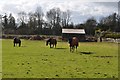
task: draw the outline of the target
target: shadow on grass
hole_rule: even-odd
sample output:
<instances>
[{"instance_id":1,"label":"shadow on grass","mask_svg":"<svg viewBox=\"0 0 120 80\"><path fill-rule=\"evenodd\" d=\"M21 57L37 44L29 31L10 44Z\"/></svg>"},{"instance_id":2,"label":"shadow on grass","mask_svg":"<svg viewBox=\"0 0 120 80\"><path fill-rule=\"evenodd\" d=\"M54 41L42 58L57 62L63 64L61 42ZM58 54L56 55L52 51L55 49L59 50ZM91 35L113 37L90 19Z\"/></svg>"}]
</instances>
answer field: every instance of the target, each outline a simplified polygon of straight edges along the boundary
<instances>
[{"instance_id":1,"label":"shadow on grass","mask_svg":"<svg viewBox=\"0 0 120 80\"><path fill-rule=\"evenodd\" d=\"M14 48L19 47L19 48L22 47L28 47L26 46L19 46L21 47L17 46L13 46Z\"/></svg>"},{"instance_id":2,"label":"shadow on grass","mask_svg":"<svg viewBox=\"0 0 120 80\"><path fill-rule=\"evenodd\" d=\"M87 51L85 52L78 52L81 54L86 54L91 55L89 54L94 54L94 52L91 52Z\"/></svg>"},{"instance_id":3,"label":"shadow on grass","mask_svg":"<svg viewBox=\"0 0 120 80\"><path fill-rule=\"evenodd\" d=\"M23 47L28 47L26 46L20 46Z\"/></svg>"}]
</instances>

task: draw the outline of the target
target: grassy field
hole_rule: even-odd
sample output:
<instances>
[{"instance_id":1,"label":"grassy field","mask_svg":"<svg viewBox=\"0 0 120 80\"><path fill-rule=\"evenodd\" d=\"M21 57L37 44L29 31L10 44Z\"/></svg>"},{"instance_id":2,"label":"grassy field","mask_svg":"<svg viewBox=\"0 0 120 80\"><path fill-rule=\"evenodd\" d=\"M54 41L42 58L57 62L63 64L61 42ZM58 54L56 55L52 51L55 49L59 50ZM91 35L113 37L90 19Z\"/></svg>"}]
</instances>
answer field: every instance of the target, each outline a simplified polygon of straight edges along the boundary
<instances>
[{"instance_id":1,"label":"grassy field","mask_svg":"<svg viewBox=\"0 0 120 80\"><path fill-rule=\"evenodd\" d=\"M7 40L2 40L2 74L3 78L118 78L118 44L114 43L100 43L88 42L90 43L81 42L79 45L78 51L73 53L70 53L68 43L66 42L58 42L56 50L55 48L51 48L50 50L49 46L46 46L44 41L38 41L22 40L22 47L13 47L13 41L9 39Z\"/></svg>"},{"instance_id":2,"label":"grassy field","mask_svg":"<svg viewBox=\"0 0 120 80\"><path fill-rule=\"evenodd\" d=\"M2 79L2 41L0 39L0 79Z\"/></svg>"}]
</instances>

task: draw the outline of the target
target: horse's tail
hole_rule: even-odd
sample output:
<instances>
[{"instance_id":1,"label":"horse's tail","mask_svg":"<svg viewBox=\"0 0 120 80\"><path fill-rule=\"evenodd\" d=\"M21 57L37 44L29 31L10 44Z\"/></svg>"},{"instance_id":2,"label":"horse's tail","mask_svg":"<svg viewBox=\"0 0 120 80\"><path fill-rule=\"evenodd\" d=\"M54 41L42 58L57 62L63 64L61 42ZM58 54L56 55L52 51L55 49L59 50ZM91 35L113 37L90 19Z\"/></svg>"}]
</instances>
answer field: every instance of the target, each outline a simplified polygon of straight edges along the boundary
<instances>
[{"instance_id":1,"label":"horse's tail","mask_svg":"<svg viewBox=\"0 0 120 80\"><path fill-rule=\"evenodd\" d=\"M57 40L55 38L55 44L57 44Z\"/></svg>"}]
</instances>

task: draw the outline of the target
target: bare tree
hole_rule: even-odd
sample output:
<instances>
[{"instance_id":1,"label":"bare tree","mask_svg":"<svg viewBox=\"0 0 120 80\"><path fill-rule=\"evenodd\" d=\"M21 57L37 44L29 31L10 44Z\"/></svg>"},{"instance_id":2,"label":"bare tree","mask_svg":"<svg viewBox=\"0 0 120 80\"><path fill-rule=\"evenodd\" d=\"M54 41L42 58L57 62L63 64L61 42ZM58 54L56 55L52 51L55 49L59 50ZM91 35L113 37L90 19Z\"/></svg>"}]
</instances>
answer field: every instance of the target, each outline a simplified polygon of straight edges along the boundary
<instances>
[{"instance_id":1,"label":"bare tree","mask_svg":"<svg viewBox=\"0 0 120 80\"><path fill-rule=\"evenodd\" d=\"M25 23L27 17L27 13L23 11L22 11L18 13L19 18L18 19L19 22L21 23Z\"/></svg>"},{"instance_id":2,"label":"bare tree","mask_svg":"<svg viewBox=\"0 0 120 80\"><path fill-rule=\"evenodd\" d=\"M18 14L19 18L18 16L19 25L17 29L17 34L29 34L27 23L27 13L23 11L19 12Z\"/></svg>"},{"instance_id":3,"label":"bare tree","mask_svg":"<svg viewBox=\"0 0 120 80\"><path fill-rule=\"evenodd\" d=\"M35 14L37 20L38 30L37 28L38 32L37 30L38 33L36 34L41 34L42 32L43 19L44 14L41 7L39 5L36 9Z\"/></svg>"},{"instance_id":4,"label":"bare tree","mask_svg":"<svg viewBox=\"0 0 120 80\"><path fill-rule=\"evenodd\" d=\"M55 9L51 9L51 10L47 12L46 16L48 21L50 22L51 26L51 27L55 26L55 21L56 23L55 19L56 21L56 10Z\"/></svg>"},{"instance_id":5,"label":"bare tree","mask_svg":"<svg viewBox=\"0 0 120 80\"><path fill-rule=\"evenodd\" d=\"M106 31L107 30L111 31L118 32L120 31L118 24L119 24L119 15L115 13L114 13L110 15L101 19L99 25L102 30Z\"/></svg>"},{"instance_id":6,"label":"bare tree","mask_svg":"<svg viewBox=\"0 0 120 80\"><path fill-rule=\"evenodd\" d=\"M61 24L60 26L61 22L61 12L60 8L55 8L51 9L51 10L47 12L46 16L48 21L49 21L51 25L51 29L53 30L53 35L57 34L57 35L61 34Z\"/></svg>"},{"instance_id":7,"label":"bare tree","mask_svg":"<svg viewBox=\"0 0 120 80\"><path fill-rule=\"evenodd\" d=\"M29 19L28 22L28 26L30 30L31 35L32 34L35 34L35 30L37 30L37 22L35 14L33 12L29 12L28 15Z\"/></svg>"},{"instance_id":8,"label":"bare tree","mask_svg":"<svg viewBox=\"0 0 120 80\"><path fill-rule=\"evenodd\" d=\"M8 18L8 20L9 28L10 28L14 30L16 29L16 26L15 19L12 15L12 14L11 12Z\"/></svg>"},{"instance_id":9,"label":"bare tree","mask_svg":"<svg viewBox=\"0 0 120 80\"><path fill-rule=\"evenodd\" d=\"M89 35L94 36L96 27L97 26L97 22L95 18L94 20L94 17L90 18L85 22L85 30L87 35Z\"/></svg>"},{"instance_id":10,"label":"bare tree","mask_svg":"<svg viewBox=\"0 0 120 80\"><path fill-rule=\"evenodd\" d=\"M3 29L2 22L2 15L0 15L0 37L2 34L2 27Z\"/></svg>"},{"instance_id":11,"label":"bare tree","mask_svg":"<svg viewBox=\"0 0 120 80\"><path fill-rule=\"evenodd\" d=\"M70 21L71 17L70 11L68 9L66 12L62 12L62 25L63 27L67 27Z\"/></svg>"}]
</instances>

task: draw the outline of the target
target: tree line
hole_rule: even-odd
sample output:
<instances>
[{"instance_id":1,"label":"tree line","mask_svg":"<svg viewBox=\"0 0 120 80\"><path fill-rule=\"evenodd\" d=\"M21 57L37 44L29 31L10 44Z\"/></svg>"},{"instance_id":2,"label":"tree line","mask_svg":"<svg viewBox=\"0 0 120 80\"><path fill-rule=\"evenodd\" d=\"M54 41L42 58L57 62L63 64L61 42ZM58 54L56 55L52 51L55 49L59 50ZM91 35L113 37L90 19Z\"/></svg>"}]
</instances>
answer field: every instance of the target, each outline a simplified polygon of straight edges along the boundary
<instances>
[{"instance_id":1,"label":"tree line","mask_svg":"<svg viewBox=\"0 0 120 80\"><path fill-rule=\"evenodd\" d=\"M99 21L99 22L93 17L92 17L88 19L83 23L77 24L75 26L73 22L71 22L71 14L70 10L65 11L61 11L60 8L55 8L51 9L45 13L43 13L42 9L39 5L34 12L31 12L27 13L24 11L19 12L17 18L18 16L17 21L11 12L9 15L5 14L2 18L1 22L3 26L2 29L3 33L6 34L11 34L28 35L61 35L62 33L62 28L66 28L69 29L73 28L78 29L85 29L86 35L90 35L94 36L96 31L96 30L107 31L116 32L120 32L120 28L119 26L120 22L120 18L118 14L116 13L114 13L106 17L102 17Z\"/></svg>"}]
</instances>

